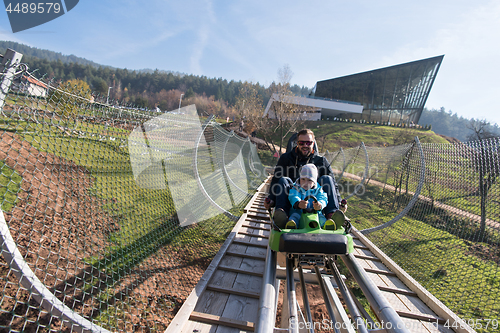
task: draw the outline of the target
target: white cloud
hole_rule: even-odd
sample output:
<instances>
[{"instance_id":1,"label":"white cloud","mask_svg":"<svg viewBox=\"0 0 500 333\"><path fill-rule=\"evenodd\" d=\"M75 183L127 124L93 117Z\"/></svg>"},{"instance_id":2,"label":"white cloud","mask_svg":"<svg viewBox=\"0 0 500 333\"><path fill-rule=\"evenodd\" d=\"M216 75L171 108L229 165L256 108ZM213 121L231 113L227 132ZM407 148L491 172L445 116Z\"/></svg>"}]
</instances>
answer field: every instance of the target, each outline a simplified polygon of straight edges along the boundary
<instances>
[{"instance_id":1,"label":"white cloud","mask_svg":"<svg viewBox=\"0 0 500 333\"><path fill-rule=\"evenodd\" d=\"M208 0L205 0L203 4L204 10L205 8L204 14L198 17L199 23L197 23L197 38L193 46L192 53L190 59L190 68L191 72L198 75L202 75L203 73L201 62L211 34L211 29L212 25L216 22L216 16L214 11L212 2Z\"/></svg>"},{"instance_id":2,"label":"white cloud","mask_svg":"<svg viewBox=\"0 0 500 333\"><path fill-rule=\"evenodd\" d=\"M445 54L443 63L426 105L438 108L442 106L464 115L473 112L479 116L483 110L494 110L498 88L499 64L500 3L496 0L424 0L416 2L355 0L349 1L293 1L212 2L208 0L167 1L161 0L109 0L104 2L82 1L70 13L33 32L52 29L56 34L22 34L6 35L6 39L67 54L73 54L107 65L136 69L148 67L239 80L252 80L267 85L276 79L277 70L287 62L295 74L291 82L312 87L316 81ZM7 27L2 21L1 28Z\"/></svg>"}]
</instances>

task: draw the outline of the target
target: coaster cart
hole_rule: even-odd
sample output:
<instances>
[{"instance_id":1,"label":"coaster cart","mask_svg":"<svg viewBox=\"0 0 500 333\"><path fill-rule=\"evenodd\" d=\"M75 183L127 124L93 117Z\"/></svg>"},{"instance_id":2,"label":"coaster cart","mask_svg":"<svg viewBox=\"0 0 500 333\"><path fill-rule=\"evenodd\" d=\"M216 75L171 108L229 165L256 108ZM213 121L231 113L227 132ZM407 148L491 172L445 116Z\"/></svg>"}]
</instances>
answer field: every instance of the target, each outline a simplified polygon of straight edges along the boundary
<instances>
[{"instance_id":1,"label":"coaster cart","mask_svg":"<svg viewBox=\"0 0 500 333\"><path fill-rule=\"evenodd\" d=\"M340 278L340 274L334 262L337 255L345 255L354 252L353 239L349 232L351 226L349 221L335 230L325 230L320 227L318 213L305 208L296 229L281 229L274 222L269 239L269 249L275 254L277 262L281 267L286 267L285 277L286 281L286 289L282 311L282 326L287 326L289 332L299 332L299 327L306 327L305 323L313 323L305 285L306 280L314 280L314 274L306 274L304 270L314 271L317 277L317 282L320 286L331 318L339 318L343 322L349 320L345 312L340 313L338 307L343 310L337 296L335 300L328 294L335 293L329 279L325 282L324 275L331 277L333 267ZM301 286L306 318L299 319L295 294L295 280L294 273L297 269ZM310 199L317 200L313 197L307 197L306 201ZM332 301L339 303L332 306ZM334 327L336 321L332 321Z\"/></svg>"},{"instance_id":2,"label":"coaster cart","mask_svg":"<svg viewBox=\"0 0 500 333\"><path fill-rule=\"evenodd\" d=\"M269 212L273 226L270 234L261 296L259 306L259 320L255 331L263 333L282 332L298 333L303 332L311 333L319 329L326 329L336 333L369 332L366 322L375 322L357 302L348 288L347 288L336 264L336 259L340 257L361 288L379 319L394 324L386 332L407 332L401 319L362 269L357 263L353 254L354 248L350 222L340 210L336 211L336 223L340 220L346 221L335 230L325 230L320 227L318 213L307 209L302 214L296 229L281 229L274 223L272 211ZM320 323L321 327L316 327L311 314L305 282L319 284L331 321ZM285 292L281 315L281 328L275 328L276 314L280 280L286 280ZM298 279L301 285L304 314L300 311L296 298L295 283ZM334 288L339 288L344 303L349 310L350 318L347 314ZM290 142L295 138L291 137L288 148L293 147ZM309 197L304 200L317 199ZM285 271L279 267L286 267Z\"/></svg>"}]
</instances>

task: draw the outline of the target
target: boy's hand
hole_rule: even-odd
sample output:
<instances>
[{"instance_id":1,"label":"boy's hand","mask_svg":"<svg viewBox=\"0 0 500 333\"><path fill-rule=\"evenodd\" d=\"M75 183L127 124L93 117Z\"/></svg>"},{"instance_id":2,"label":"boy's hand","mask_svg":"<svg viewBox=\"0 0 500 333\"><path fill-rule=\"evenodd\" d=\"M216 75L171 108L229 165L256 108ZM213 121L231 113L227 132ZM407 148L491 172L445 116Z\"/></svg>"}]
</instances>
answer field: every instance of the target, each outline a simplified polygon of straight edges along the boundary
<instances>
[{"instance_id":1,"label":"boy's hand","mask_svg":"<svg viewBox=\"0 0 500 333\"><path fill-rule=\"evenodd\" d=\"M307 201L301 200L300 202L299 200L298 207L298 208L302 209L306 209L307 207Z\"/></svg>"},{"instance_id":2,"label":"boy's hand","mask_svg":"<svg viewBox=\"0 0 500 333\"><path fill-rule=\"evenodd\" d=\"M323 208L321 203L316 201L317 202L313 202L313 208L317 211L319 211Z\"/></svg>"},{"instance_id":3,"label":"boy's hand","mask_svg":"<svg viewBox=\"0 0 500 333\"><path fill-rule=\"evenodd\" d=\"M345 213L347 209L347 203L346 199L342 199L341 203L340 204L340 210Z\"/></svg>"}]
</instances>

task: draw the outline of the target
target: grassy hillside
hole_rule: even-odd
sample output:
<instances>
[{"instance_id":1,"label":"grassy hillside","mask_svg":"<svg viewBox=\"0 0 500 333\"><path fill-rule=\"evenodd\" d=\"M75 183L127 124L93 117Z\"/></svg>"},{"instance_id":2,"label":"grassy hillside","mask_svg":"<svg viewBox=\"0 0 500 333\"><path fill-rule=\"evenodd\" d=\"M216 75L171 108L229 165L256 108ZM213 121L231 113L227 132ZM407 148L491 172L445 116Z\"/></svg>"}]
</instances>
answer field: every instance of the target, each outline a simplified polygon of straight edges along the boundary
<instances>
[{"instance_id":1,"label":"grassy hillside","mask_svg":"<svg viewBox=\"0 0 500 333\"><path fill-rule=\"evenodd\" d=\"M370 147L393 146L412 142L417 135L421 143L448 143L448 140L430 130L424 130L367 124L325 121L309 121L304 124L304 128L310 128L315 134L320 153L327 151L333 152L337 151L341 148L345 149L359 146L361 142ZM269 151L258 151L262 161L266 165L274 165L276 160ZM279 145L279 138L277 134L273 139ZM283 143L285 147L288 140L291 135L289 135Z\"/></svg>"},{"instance_id":2,"label":"grassy hillside","mask_svg":"<svg viewBox=\"0 0 500 333\"><path fill-rule=\"evenodd\" d=\"M467 218L460 218L444 210L438 215L430 213L434 211L430 203L420 199L412 211L391 227L379 232L378 236L372 236L381 250L388 255L430 292L462 318L484 321L484 318L498 318L500 304L495 300L500 290L500 279L498 275L498 264L494 259L487 259L486 253L494 253L498 250L499 234L493 230L489 230L485 238L489 242L478 242L474 235L479 227ZM392 195L383 191L381 187L374 185L366 185L364 195L350 198L348 213L355 227L359 230L376 226L392 219L397 213L392 207ZM458 233L449 232L454 228L451 223L457 223L462 230ZM482 330L475 326L476 332L493 332L493 330ZM448 220L449 224L440 224L438 220ZM480 247L482 251L470 251L475 247ZM341 187L346 187L346 180L340 182ZM474 281L466 284L462 281Z\"/></svg>"},{"instance_id":3,"label":"grassy hillside","mask_svg":"<svg viewBox=\"0 0 500 333\"><path fill-rule=\"evenodd\" d=\"M101 212L118 224L119 228L107 234L108 247L97 252L84 252L89 256L81 259L95 270L106 275L105 280L96 279L91 273L82 278L81 291L90 297L85 301L103 304L94 314L93 321L110 330L122 324L117 318L122 318L128 313L136 313L141 317L151 316L152 310L135 293L136 303L128 303L127 299L116 299L117 292L135 272L142 265L168 265L175 260L175 274L194 274L189 276L195 283L198 278L194 273L198 266L214 256L234 225L234 221L225 216L218 216L198 223L188 228L180 227L170 189L150 189L142 187L136 182L131 165L128 145L120 142L127 142L130 132L120 128L83 122L65 124L70 128L78 129L79 135L69 136L67 132L61 130L59 124L28 122L0 116L0 133L7 131L16 134L18 139L40 151L50 153L84 168L89 173L89 179L80 179L76 181L81 187L90 185L85 191L89 196L75 196L78 204L87 205L94 198L92 209ZM0 161L0 198L3 210L10 211L16 202L18 194L21 190L22 176ZM156 311L168 315L172 314L172 306L167 295L159 298ZM41 206L49 202L35 197L37 208L42 213L49 210ZM182 173L186 169L182 163L173 169L179 172L178 179L186 179ZM187 187L183 189L186 198L191 198L190 191L197 192L198 187ZM78 224L71 218L64 226L74 230ZM178 287L177 294L189 293L189 287L184 290ZM232 208L231 213L241 215L239 208ZM53 185L59 186L57 182L59 176L55 173ZM156 325L160 322L150 320L147 325ZM99 240L97 235L94 240L97 245ZM210 172L213 166L206 164ZM71 177L79 177L75 172ZM86 251L74 245L80 251ZM158 328L148 327L153 331ZM64 258L65 262L72 260ZM166 266L165 271L171 270Z\"/></svg>"},{"instance_id":4,"label":"grassy hillside","mask_svg":"<svg viewBox=\"0 0 500 333\"><path fill-rule=\"evenodd\" d=\"M362 141L367 146L373 147L382 146L392 146L412 142L417 135L421 143L446 143L449 141L429 130L421 130L406 128L366 124L324 121L318 122L306 122L306 126L314 131L320 152L328 151L334 151L343 148L357 147Z\"/></svg>"}]
</instances>

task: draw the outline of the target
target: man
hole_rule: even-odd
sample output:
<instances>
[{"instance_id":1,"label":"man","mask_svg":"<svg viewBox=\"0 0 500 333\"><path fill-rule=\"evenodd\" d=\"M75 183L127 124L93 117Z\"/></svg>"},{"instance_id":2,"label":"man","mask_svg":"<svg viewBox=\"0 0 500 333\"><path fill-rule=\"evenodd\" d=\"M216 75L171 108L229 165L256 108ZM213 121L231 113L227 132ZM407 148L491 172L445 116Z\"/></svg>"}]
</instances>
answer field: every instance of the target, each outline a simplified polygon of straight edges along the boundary
<instances>
[{"instance_id":1,"label":"man","mask_svg":"<svg viewBox=\"0 0 500 333\"><path fill-rule=\"evenodd\" d=\"M340 209L344 212L348 208L344 200L341 202L334 179L331 167L325 157L319 156L317 151L314 150L314 144L315 140L314 133L309 129L305 129L297 132L297 146L280 157L275 168L274 175L271 181L269 193L265 201L264 205L267 210L275 206L275 212L273 218L278 227L284 228L288 220L291 205L288 199L289 190L292 186L294 181L299 178L301 167L309 163L314 164L318 170L318 182L322 187L328 198L327 206L323 209L323 213L327 219L331 219L334 212Z\"/></svg>"}]
</instances>

